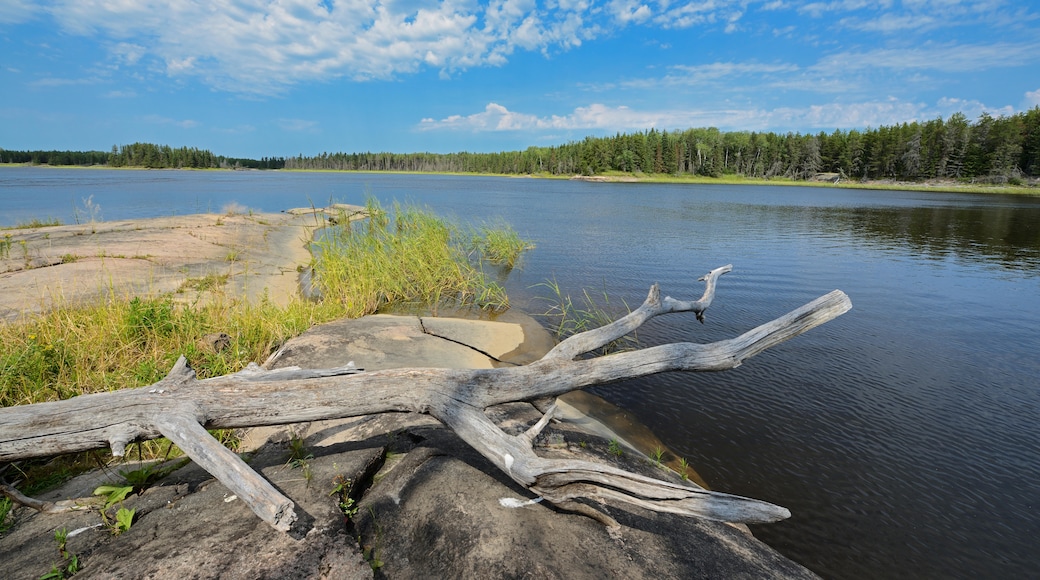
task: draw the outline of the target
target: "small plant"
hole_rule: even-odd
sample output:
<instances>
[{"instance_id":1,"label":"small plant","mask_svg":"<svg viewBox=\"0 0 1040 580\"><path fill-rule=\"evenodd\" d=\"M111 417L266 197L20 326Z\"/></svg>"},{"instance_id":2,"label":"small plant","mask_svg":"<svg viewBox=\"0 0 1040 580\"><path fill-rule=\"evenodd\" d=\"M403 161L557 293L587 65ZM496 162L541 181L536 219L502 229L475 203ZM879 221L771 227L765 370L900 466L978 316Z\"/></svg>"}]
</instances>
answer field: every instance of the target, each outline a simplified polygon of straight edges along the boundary
<instances>
[{"instance_id":1,"label":"small plant","mask_svg":"<svg viewBox=\"0 0 1040 580\"><path fill-rule=\"evenodd\" d=\"M10 517L13 506L12 500L5 496L5 497L0 498L0 536L13 526L13 518Z\"/></svg>"},{"instance_id":2,"label":"small plant","mask_svg":"<svg viewBox=\"0 0 1040 580\"><path fill-rule=\"evenodd\" d=\"M227 262L234 262L238 261L241 255L241 251L237 249L229 250L224 259Z\"/></svg>"},{"instance_id":3,"label":"small plant","mask_svg":"<svg viewBox=\"0 0 1040 580\"><path fill-rule=\"evenodd\" d=\"M61 568L54 564L50 572L40 576L40 580L63 580L73 576L78 572L80 567L78 559L78 555L71 555L67 562L64 562Z\"/></svg>"},{"instance_id":4,"label":"small plant","mask_svg":"<svg viewBox=\"0 0 1040 580\"><path fill-rule=\"evenodd\" d=\"M664 449L658 445L652 452L650 456L652 460L657 466L661 466L664 453Z\"/></svg>"},{"instance_id":5,"label":"small plant","mask_svg":"<svg viewBox=\"0 0 1040 580\"><path fill-rule=\"evenodd\" d=\"M533 244L525 240L510 226L503 222L478 227L472 234L470 244L471 250L478 253L493 264L500 265L510 269L514 267L524 251L535 248Z\"/></svg>"},{"instance_id":6,"label":"small plant","mask_svg":"<svg viewBox=\"0 0 1040 580\"><path fill-rule=\"evenodd\" d=\"M55 564L49 572L41 576L39 580L63 580L72 576L78 572L80 567L78 559L78 555L68 553L67 548L68 531L65 527L55 530L54 539L58 546L59 554L62 560L61 566Z\"/></svg>"},{"instance_id":7,"label":"small plant","mask_svg":"<svg viewBox=\"0 0 1040 580\"><path fill-rule=\"evenodd\" d=\"M148 465L132 471L120 471L119 474L133 489L139 490L149 486L156 481L168 475L186 464L190 460L185 458L179 461L174 461L168 464L161 462Z\"/></svg>"},{"instance_id":8,"label":"small plant","mask_svg":"<svg viewBox=\"0 0 1040 580\"><path fill-rule=\"evenodd\" d=\"M100 513L104 524L115 536L130 530L137 509L127 509L121 505L126 496L134 490L133 486L125 486L103 485L95 489L93 495L105 496L105 504ZM117 503L121 504L113 519L109 518L108 509Z\"/></svg>"},{"instance_id":9,"label":"small plant","mask_svg":"<svg viewBox=\"0 0 1040 580\"><path fill-rule=\"evenodd\" d=\"M11 234L5 234L2 240L0 240L0 259L9 258L10 256L10 249L12 246L12 238Z\"/></svg>"},{"instance_id":10,"label":"small plant","mask_svg":"<svg viewBox=\"0 0 1040 580\"><path fill-rule=\"evenodd\" d=\"M366 544L362 547L363 557L370 565L373 571L377 570L385 564L378 556L379 546L381 543L382 529L377 520L374 510L370 507L369 511L375 530L375 539L374 544ZM359 537L359 544L361 543Z\"/></svg>"},{"instance_id":11,"label":"small plant","mask_svg":"<svg viewBox=\"0 0 1040 580\"><path fill-rule=\"evenodd\" d=\"M61 260L61 264L73 263L78 261L79 257L74 254L69 253L62 255Z\"/></svg>"},{"instance_id":12,"label":"small plant","mask_svg":"<svg viewBox=\"0 0 1040 580\"><path fill-rule=\"evenodd\" d=\"M68 531L65 527L55 530L55 534L54 539L58 546L58 551L62 558L65 558L67 554L66 546L67 546Z\"/></svg>"},{"instance_id":13,"label":"small plant","mask_svg":"<svg viewBox=\"0 0 1040 580\"><path fill-rule=\"evenodd\" d=\"M294 434L290 439L289 443L290 451L287 464L294 469L301 468L308 486L313 476L309 460L315 456L306 449L304 439Z\"/></svg>"},{"instance_id":14,"label":"small plant","mask_svg":"<svg viewBox=\"0 0 1040 580\"><path fill-rule=\"evenodd\" d=\"M131 485L125 486L103 485L94 490L93 495L100 496L105 496L105 502L104 509L107 509L117 503L121 503L135 488Z\"/></svg>"},{"instance_id":15,"label":"small plant","mask_svg":"<svg viewBox=\"0 0 1040 580\"><path fill-rule=\"evenodd\" d=\"M243 214L249 211L245 206L236 202L231 202L223 206L222 213L227 216L232 216L236 215Z\"/></svg>"},{"instance_id":16,"label":"small plant","mask_svg":"<svg viewBox=\"0 0 1040 580\"><path fill-rule=\"evenodd\" d=\"M687 472L689 468L689 464L685 458L680 458L678 463L680 468L680 477L685 481L689 479L689 476Z\"/></svg>"},{"instance_id":17,"label":"small plant","mask_svg":"<svg viewBox=\"0 0 1040 580\"><path fill-rule=\"evenodd\" d=\"M357 513L359 509L354 499L350 495L352 488L352 480L342 475L337 475L333 481L334 486L329 495L338 495L339 499L337 505L344 515L348 520L354 517Z\"/></svg>"},{"instance_id":18,"label":"small plant","mask_svg":"<svg viewBox=\"0 0 1040 580\"><path fill-rule=\"evenodd\" d=\"M621 457L623 454L623 450L619 442L616 438L612 438L608 444L608 451L617 457Z\"/></svg>"},{"instance_id":19,"label":"small plant","mask_svg":"<svg viewBox=\"0 0 1040 580\"><path fill-rule=\"evenodd\" d=\"M91 233L96 233L96 229L95 224L101 220L101 210L100 205L94 203L93 199L93 195L83 199L83 215L79 208L74 208L75 220L77 224L87 223L91 223Z\"/></svg>"},{"instance_id":20,"label":"small plant","mask_svg":"<svg viewBox=\"0 0 1040 580\"><path fill-rule=\"evenodd\" d=\"M289 452L288 464L290 467L297 468L301 467L304 462L314 458L313 454L306 449L305 440L297 435L293 435L289 441Z\"/></svg>"}]
</instances>

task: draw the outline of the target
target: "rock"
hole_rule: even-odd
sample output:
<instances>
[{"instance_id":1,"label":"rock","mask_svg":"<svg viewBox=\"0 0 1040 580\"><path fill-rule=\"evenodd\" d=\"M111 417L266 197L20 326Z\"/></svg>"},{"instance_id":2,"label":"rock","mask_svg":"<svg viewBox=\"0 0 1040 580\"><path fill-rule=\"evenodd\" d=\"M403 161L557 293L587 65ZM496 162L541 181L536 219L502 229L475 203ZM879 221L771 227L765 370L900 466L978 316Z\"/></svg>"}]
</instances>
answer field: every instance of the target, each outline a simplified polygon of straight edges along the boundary
<instances>
[{"instance_id":1,"label":"rock","mask_svg":"<svg viewBox=\"0 0 1040 580\"><path fill-rule=\"evenodd\" d=\"M250 431L243 442L251 464L295 502L299 520L288 535L273 530L204 471L190 464L122 504L138 512L130 530L117 536L106 529L96 511L45 516L19 507L16 524L0 541L5 578L37 578L62 561L54 539L55 529L84 530L68 539L67 550L78 556L82 567L76 578L370 578L374 575L390 578L814 578L813 574L734 526L634 509L605 508L623 527L614 533L592 519L528 501L534 498L441 425L425 415L387 414ZM536 325L516 319L467 323L411 316L376 316L319 326L284 345L269 366L335 367L350 361L371 370L393 366L508 365L533 356L530 344L542 341L541 352L552 342ZM607 439L579 431L573 423L551 424L539 438L539 453L549 456L580 456L659 477L678 477L628 452L619 458L609 452ZM510 433L523 431L541 415L528 403L513 403L488 409L489 417ZM100 482L119 481L114 473L84 475L44 499L65 499L86 494ZM477 336L478 350L463 345L467 336ZM424 327L439 329L448 339L422 332ZM486 341L498 329L508 339ZM347 496L338 492L348 478Z\"/></svg>"},{"instance_id":2,"label":"rock","mask_svg":"<svg viewBox=\"0 0 1040 580\"><path fill-rule=\"evenodd\" d=\"M11 321L27 313L45 311L54 304L96 301L113 294L146 297L172 293L189 301L207 295L192 289L191 282L215 275L227 275L227 291L254 301L263 296L282 306L298 295L297 268L310 262L311 257L305 243L317 225L312 217L273 213L256 213L248 215L225 215L207 214L115 221L11 230L13 249L0 256L0 317Z\"/></svg>"}]
</instances>

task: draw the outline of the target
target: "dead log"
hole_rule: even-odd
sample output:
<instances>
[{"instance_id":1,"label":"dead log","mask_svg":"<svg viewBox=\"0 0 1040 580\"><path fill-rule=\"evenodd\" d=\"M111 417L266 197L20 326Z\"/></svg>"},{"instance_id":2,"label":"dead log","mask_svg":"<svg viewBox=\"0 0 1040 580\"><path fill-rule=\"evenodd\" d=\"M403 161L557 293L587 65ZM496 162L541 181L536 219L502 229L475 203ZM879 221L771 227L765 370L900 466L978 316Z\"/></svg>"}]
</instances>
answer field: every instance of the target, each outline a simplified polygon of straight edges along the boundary
<instances>
[{"instance_id":1,"label":"dead log","mask_svg":"<svg viewBox=\"0 0 1040 580\"><path fill-rule=\"evenodd\" d=\"M612 324L567 338L537 362L525 366L490 369L397 369L363 373L351 365L337 369L311 370L294 368L269 371L254 365L238 373L199 381L182 357L164 380L150 386L81 396L66 400L0 409L0 462L111 447L113 455L122 455L127 443L166 436L252 508L265 522L285 532L296 519L293 503L231 452L219 445L204 429L253 427L342 418L387 412L427 413L439 420L519 484L560 507L588 513L591 508L575 500L586 498L606 503L628 503L648 509L729 522L760 523L789 518L789 510L762 501L704 490L694 485L662 481L591 462L542 458L533 452L532 440L551 418L554 408L524 434L509 436L488 419L484 411L491 405L553 397L575 389L669 371L718 371L736 367L746 359L843 314L851 308L851 300L838 289L783 316L732 339L707 344L677 343L586 359L577 358L633 331L652 317L672 312L694 312L703 323L703 314L713 301L717 279L733 268L725 265L706 274L704 295L696 302L662 298L655 284L642 306ZM609 517L599 513L598 519L610 523Z\"/></svg>"}]
</instances>

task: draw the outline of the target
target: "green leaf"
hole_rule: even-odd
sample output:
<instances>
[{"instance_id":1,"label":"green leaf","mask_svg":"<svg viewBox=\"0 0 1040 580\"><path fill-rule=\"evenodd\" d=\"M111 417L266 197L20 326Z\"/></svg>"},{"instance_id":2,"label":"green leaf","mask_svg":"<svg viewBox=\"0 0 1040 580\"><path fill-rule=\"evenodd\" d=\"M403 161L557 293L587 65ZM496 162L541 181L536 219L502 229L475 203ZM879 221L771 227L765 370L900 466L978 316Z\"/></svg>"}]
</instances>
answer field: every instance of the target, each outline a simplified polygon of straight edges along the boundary
<instances>
[{"instance_id":1,"label":"green leaf","mask_svg":"<svg viewBox=\"0 0 1040 580\"><path fill-rule=\"evenodd\" d=\"M123 500L127 495L133 491L133 486L124 486L102 485L94 490L93 495L98 495L107 496L105 507L106 509L114 504Z\"/></svg>"},{"instance_id":2,"label":"green leaf","mask_svg":"<svg viewBox=\"0 0 1040 580\"><path fill-rule=\"evenodd\" d=\"M116 514L116 528L119 533L127 531L130 529L137 509L132 509L120 508Z\"/></svg>"}]
</instances>

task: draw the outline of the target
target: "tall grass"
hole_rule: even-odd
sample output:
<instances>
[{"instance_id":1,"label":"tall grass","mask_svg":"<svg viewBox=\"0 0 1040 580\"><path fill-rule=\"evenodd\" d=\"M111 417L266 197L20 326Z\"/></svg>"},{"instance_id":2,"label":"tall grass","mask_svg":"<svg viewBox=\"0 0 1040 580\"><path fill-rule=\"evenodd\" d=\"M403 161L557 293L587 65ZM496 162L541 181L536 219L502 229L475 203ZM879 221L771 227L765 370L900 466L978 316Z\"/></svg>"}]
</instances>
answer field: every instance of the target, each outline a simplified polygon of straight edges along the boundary
<instances>
[{"instance_id":1,"label":"tall grass","mask_svg":"<svg viewBox=\"0 0 1040 580\"><path fill-rule=\"evenodd\" d=\"M176 302L171 295L145 298L111 294L94 304L61 304L46 312L16 322L0 323L0 407L63 399L82 394L150 384L162 379L182 353L201 378L239 371L251 362L262 362L283 343L313 325L340 318L364 316L393 303L412 302L433 306L446 301L498 310L509 306L504 290L479 269L480 259L471 259L463 229L419 208L397 206L388 212L370 200L368 220L345 227L319 241L313 264L325 298L319 302L296 300L283 308L264 298L253 303L227 294L219 285L209 289L213 298L192 303ZM229 334L232 344L216 353L199 342L205 335L219 332Z\"/></svg>"},{"instance_id":2,"label":"tall grass","mask_svg":"<svg viewBox=\"0 0 1040 580\"><path fill-rule=\"evenodd\" d=\"M562 290L555 278L537 285L547 289L550 295L544 298L550 307L541 315L548 321L551 330L559 340L606 325L632 311L626 302L622 301L623 313L611 304L609 297L604 290L600 300L593 296L588 289L583 289L580 297L576 300ZM590 354L601 355L633 349L639 346L638 336L634 333L618 338Z\"/></svg>"},{"instance_id":3,"label":"tall grass","mask_svg":"<svg viewBox=\"0 0 1040 580\"><path fill-rule=\"evenodd\" d=\"M495 311L508 309L508 298L502 287L479 268L479 260L471 260L469 251L474 250L489 261L515 264L519 254L530 245L521 241L513 251L499 249L488 237L499 234L490 228L474 233L467 239L462 228L420 208L395 204L389 212L372 199L366 205L368 220L348 223L318 240L314 264L318 286L324 299L341 303L349 316L360 316L375 312L388 304L405 303L472 305ZM483 256L489 247L498 250L493 255Z\"/></svg>"}]
</instances>

